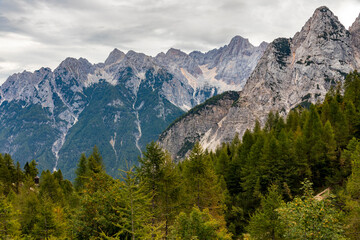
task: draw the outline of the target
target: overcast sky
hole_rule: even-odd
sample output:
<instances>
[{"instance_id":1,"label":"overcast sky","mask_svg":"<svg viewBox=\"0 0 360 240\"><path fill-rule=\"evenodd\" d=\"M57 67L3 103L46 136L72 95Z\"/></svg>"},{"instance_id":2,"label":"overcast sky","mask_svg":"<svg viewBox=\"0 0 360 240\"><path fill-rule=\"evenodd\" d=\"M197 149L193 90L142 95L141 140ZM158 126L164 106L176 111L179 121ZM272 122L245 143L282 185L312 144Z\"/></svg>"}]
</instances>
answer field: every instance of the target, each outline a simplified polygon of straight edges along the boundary
<instances>
[{"instance_id":1,"label":"overcast sky","mask_svg":"<svg viewBox=\"0 0 360 240\"><path fill-rule=\"evenodd\" d=\"M145 53L153 56L160 52L165 52L172 47L188 52L195 50L206 51L228 44L232 37L239 35L249 39L252 44L257 45L264 41L270 42L277 37L292 37L305 23L311 16L316 8L324 5L329 7L339 18L347 29L360 13L360 0L195 0L17 0L0 0L0 83L4 82L10 74L27 70L33 71L42 67L56 68L61 61L68 57L83 57L94 63L103 62L113 48L117 48L125 52L131 49L136 51Z\"/></svg>"}]
</instances>

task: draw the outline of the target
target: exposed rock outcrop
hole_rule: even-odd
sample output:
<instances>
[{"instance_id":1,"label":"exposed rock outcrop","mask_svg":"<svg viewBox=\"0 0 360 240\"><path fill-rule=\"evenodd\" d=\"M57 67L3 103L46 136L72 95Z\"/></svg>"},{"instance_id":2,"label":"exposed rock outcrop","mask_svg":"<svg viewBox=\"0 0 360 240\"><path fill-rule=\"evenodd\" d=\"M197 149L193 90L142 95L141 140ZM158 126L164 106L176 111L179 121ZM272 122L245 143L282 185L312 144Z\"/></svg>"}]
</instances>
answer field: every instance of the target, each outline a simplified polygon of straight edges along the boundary
<instances>
[{"instance_id":1,"label":"exposed rock outcrop","mask_svg":"<svg viewBox=\"0 0 360 240\"><path fill-rule=\"evenodd\" d=\"M198 125L191 125L193 134L199 133L200 137L196 139L205 147L212 150L216 148L219 143L231 141L237 132L241 138L246 129L252 129L257 119L263 124L269 111L278 111L285 116L291 109L306 102L322 101L331 86L343 81L347 73L359 67L359 59L355 51L359 46L357 42L358 27L359 23L358 19L351 28L349 33L327 7L319 7L306 23L300 32L296 33L293 38L279 38L270 43L240 94L240 97L218 124L213 124L203 135L204 129ZM172 149L173 141L181 142L177 133L188 127L178 123L162 134L161 143L167 149ZM201 117L205 122L207 118L213 118L212 114L219 114L215 112L204 112ZM171 151L174 156L184 155L178 152L181 147Z\"/></svg>"}]
</instances>

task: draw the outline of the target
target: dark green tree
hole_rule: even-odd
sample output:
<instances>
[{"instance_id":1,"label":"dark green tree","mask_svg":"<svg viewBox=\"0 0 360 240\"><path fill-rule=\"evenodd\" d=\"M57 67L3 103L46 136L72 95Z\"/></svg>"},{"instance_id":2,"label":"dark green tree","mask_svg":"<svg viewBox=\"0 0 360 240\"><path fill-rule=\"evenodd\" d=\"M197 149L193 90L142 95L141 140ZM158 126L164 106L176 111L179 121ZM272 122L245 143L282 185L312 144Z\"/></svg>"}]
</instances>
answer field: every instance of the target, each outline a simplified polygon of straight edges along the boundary
<instances>
[{"instance_id":1,"label":"dark green tree","mask_svg":"<svg viewBox=\"0 0 360 240\"><path fill-rule=\"evenodd\" d=\"M85 183L88 181L89 177L89 170L88 161L86 157L85 153L82 153L75 172L76 173L76 177L74 181L74 186L77 192L79 192L85 188Z\"/></svg>"},{"instance_id":2,"label":"dark green tree","mask_svg":"<svg viewBox=\"0 0 360 240\"><path fill-rule=\"evenodd\" d=\"M250 234L252 239L282 239L283 230L280 224L279 213L275 210L285 203L283 202L282 197L277 185L271 185L268 192L266 196L262 196L261 201L261 205L250 218L249 224L246 229Z\"/></svg>"}]
</instances>

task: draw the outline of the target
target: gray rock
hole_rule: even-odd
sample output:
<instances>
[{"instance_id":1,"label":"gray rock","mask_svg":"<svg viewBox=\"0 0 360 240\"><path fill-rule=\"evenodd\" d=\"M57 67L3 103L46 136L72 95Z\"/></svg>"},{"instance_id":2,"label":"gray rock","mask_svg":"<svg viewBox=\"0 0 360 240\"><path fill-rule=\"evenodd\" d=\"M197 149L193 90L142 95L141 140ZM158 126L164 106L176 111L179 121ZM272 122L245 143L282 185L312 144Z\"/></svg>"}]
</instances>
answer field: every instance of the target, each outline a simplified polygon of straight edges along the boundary
<instances>
[{"instance_id":1,"label":"gray rock","mask_svg":"<svg viewBox=\"0 0 360 240\"><path fill-rule=\"evenodd\" d=\"M267 115L270 111L277 111L284 116L293 108L305 101L314 103L323 100L327 91L338 82L343 82L345 75L360 66L357 51L359 46L358 39L359 20L357 20L348 32L344 27L327 7L319 7L301 30L292 39L281 38L274 40L267 48L240 94L240 98L236 102L227 112L225 116L216 124L203 126L202 122L188 126L183 123L174 124L170 129L163 133L160 142L167 149L171 149L172 155L177 155L182 146L172 147L173 141L184 142L185 135L181 138L180 134L184 128L193 133L202 136L197 139L206 148L213 150L221 143L231 141L237 132L241 137L247 129L252 129L257 119L261 124L265 123ZM205 111L197 117L206 123L206 119L213 119L215 115L222 113L226 109L215 111ZM196 53L196 58L201 59L200 55Z\"/></svg>"}]
</instances>

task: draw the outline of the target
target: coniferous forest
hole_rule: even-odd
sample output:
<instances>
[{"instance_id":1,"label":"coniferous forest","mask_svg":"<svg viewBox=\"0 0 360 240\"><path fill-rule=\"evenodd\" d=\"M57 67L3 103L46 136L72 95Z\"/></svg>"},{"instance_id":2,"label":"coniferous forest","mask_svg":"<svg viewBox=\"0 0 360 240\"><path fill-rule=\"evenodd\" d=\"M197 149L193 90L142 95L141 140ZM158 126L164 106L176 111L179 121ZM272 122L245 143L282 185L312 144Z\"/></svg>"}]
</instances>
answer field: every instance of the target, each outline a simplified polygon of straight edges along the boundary
<instances>
[{"instance_id":1,"label":"coniferous forest","mask_svg":"<svg viewBox=\"0 0 360 240\"><path fill-rule=\"evenodd\" d=\"M313 105L305 104L294 109L284 118L277 113L269 113L267 121L263 127L257 122L254 129L246 131L242 138L237 137L230 143L224 143L214 152L205 151L199 143L195 144L189 156L179 163L175 163L169 154L155 142L148 144L138 165L119 170L118 177L114 178L107 174L98 148L94 147L92 154L79 156L75 180L71 182L63 178L61 170L38 172L35 159L22 167L7 154L0 155L0 239L205 239L360 239L360 74L356 71L347 75L344 84L332 88L326 96L324 102Z\"/></svg>"}]
</instances>

